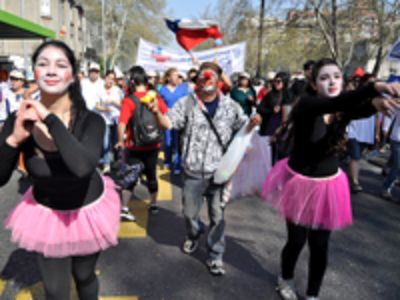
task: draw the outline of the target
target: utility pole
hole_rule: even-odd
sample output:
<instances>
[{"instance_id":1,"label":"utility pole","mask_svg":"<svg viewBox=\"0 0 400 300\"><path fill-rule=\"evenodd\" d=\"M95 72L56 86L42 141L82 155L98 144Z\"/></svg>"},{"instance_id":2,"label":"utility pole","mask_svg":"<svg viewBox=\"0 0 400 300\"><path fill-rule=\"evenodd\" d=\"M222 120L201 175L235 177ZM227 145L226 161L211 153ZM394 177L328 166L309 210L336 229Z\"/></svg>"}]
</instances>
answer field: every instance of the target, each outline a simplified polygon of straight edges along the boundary
<instances>
[{"instance_id":1,"label":"utility pole","mask_svg":"<svg viewBox=\"0 0 400 300\"><path fill-rule=\"evenodd\" d=\"M102 43L103 61L103 72L107 69L106 62L107 64L106 53L106 46L105 29L105 0L102 0Z\"/></svg>"},{"instance_id":2,"label":"utility pole","mask_svg":"<svg viewBox=\"0 0 400 300\"><path fill-rule=\"evenodd\" d=\"M261 76L261 61L262 49L263 29L265 5L265 0L261 0L261 4L259 22L260 26L259 27L258 44L257 63L256 76L259 77Z\"/></svg>"}]
</instances>

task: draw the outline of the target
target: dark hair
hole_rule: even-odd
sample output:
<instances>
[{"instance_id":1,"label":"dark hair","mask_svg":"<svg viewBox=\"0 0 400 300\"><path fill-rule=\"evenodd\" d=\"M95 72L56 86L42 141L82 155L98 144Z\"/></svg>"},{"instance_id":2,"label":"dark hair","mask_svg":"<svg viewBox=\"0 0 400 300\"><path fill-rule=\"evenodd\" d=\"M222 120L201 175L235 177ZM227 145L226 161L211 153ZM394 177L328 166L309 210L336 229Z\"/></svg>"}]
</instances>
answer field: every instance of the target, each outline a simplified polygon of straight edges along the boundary
<instances>
[{"instance_id":1,"label":"dark hair","mask_svg":"<svg viewBox=\"0 0 400 300\"><path fill-rule=\"evenodd\" d=\"M343 114L337 112L334 116L335 118L333 126L335 128L327 139L327 142L329 146L329 152L331 153L341 151L345 151L346 147L345 131L348 124L349 120L345 119ZM318 61L315 64L312 71L312 81L315 83L319 73L322 68L329 65L333 65L341 69L337 62L331 58L323 58Z\"/></svg>"},{"instance_id":2,"label":"dark hair","mask_svg":"<svg viewBox=\"0 0 400 300\"><path fill-rule=\"evenodd\" d=\"M303 66L303 70L305 71L310 69L311 68L315 65L315 61L313 60L309 60L305 62Z\"/></svg>"},{"instance_id":3,"label":"dark hair","mask_svg":"<svg viewBox=\"0 0 400 300\"><path fill-rule=\"evenodd\" d=\"M69 85L68 90L69 98L71 99L72 103L73 110L71 118L71 128L73 133L76 124L83 112L87 111L86 103L82 95L80 82L78 78L79 69L77 63L73 50L66 44L62 41L58 40L47 40L37 47L32 56L32 64L34 69L39 55L44 49L50 46L55 47L61 50L66 56L72 68L73 77L74 81Z\"/></svg>"},{"instance_id":4,"label":"dark hair","mask_svg":"<svg viewBox=\"0 0 400 300\"><path fill-rule=\"evenodd\" d=\"M370 73L366 73L360 78L359 87L361 87L368 83L370 79L374 79L377 77L374 74Z\"/></svg>"},{"instance_id":5,"label":"dark hair","mask_svg":"<svg viewBox=\"0 0 400 300\"><path fill-rule=\"evenodd\" d=\"M115 77L115 71L111 69L109 70L107 70L105 74L105 78L106 77L111 74L114 74Z\"/></svg>"},{"instance_id":6,"label":"dark hair","mask_svg":"<svg viewBox=\"0 0 400 300\"><path fill-rule=\"evenodd\" d=\"M197 69L193 68L191 68L187 73L187 80L191 82L196 83L197 79L198 73ZM191 77L190 74L191 74L194 73L195 75Z\"/></svg>"},{"instance_id":7,"label":"dark hair","mask_svg":"<svg viewBox=\"0 0 400 300\"><path fill-rule=\"evenodd\" d=\"M128 94L132 94L136 92L136 87L140 85L144 85L144 86L148 87L148 78L145 71L143 67L139 66L134 66L128 71L129 73L129 77Z\"/></svg>"},{"instance_id":8,"label":"dark hair","mask_svg":"<svg viewBox=\"0 0 400 300\"><path fill-rule=\"evenodd\" d=\"M333 59L329 58L323 58L318 61L317 61L313 67L311 77L312 81L315 83L319 73L322 68L328 65L334 65L341 69L337 62Z\"/></svg>"},{"instance_id":9,"label":"dark hair","mask_svg":"<svg viewBox=\"0 0 400 300\"><path fill-rule=\"evenodd\" d=\"M346 148L345 130L349 122L349 120L345 118L343 114L337 113L334 115L335 119L331 126L333 126L330 134L326 140L329 146L328 153L332 153L344 151ZM323 58L317 61L313 67L312 74L312 80L315 84L318 74L323 67L329 65L334 65L340 68L336 61L330 58ZM293 107L288 119L287 127L288 126L290 127L286 143L289 145L293 144L294 135L295 129L293 116L297 113L298 109L298 101ZM313 93L307 92L308 95L318 96L314 89ZM310 85L307 86L310 87Z\"/></svg>"},{"instance_id":10,"label":"dark hair","mask_svg":"<svg viewBox=\"0 0 400 300\"><path fill-rule=\"evenodd\" d=\"M275 75L274 80L278 78L280 78L282 81L284 85L284 89L288 89L289 85L290 77L289 73L281 71L282 72L279 72Z\"/></svg>"},{"instance_id":11,"label":"dark hair","mask_svg":"<svg viewBox=\"0 0 400 300\"><path fill-rule=\"evenodd\" d=\"M204 62L200 65L199 69L198 73L199 73L205 69L211 69L216 72L219 77L221 77L222 73L222 70L220 66L215 63L211 62Z\"/></svg>"}]
</instances>

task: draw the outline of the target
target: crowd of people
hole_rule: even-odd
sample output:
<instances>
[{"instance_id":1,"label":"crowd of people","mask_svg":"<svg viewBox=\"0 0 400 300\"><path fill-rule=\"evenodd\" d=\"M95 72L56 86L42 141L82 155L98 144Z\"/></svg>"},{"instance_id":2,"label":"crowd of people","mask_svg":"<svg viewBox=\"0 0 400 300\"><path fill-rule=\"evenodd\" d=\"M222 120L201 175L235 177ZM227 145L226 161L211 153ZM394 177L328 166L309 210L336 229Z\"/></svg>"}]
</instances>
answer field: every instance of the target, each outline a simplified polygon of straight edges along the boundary
<instances>
[{"instance_id":1,"label":"crowd of people","mask_svg":"<svg viewBox=\"0 0 400 300\"><path fill-rule=\"evenodd\" d=\"M305 62L303 76L295 78L286 72L273 73L265 80L253 78L243 71L230 79L216 62L204 62L183 73L173 67L162 75L135 65L124 74L116 70L106 70L104 80L100 75L100 65L90 63L87 78L80 72L73 51L61 41L51 40L39 45L32 57L33 72L29 75L20 70L11 70L8 81L0 85L0 155L2 162L0 173L0 187L8 182L17 164L21 173L30 178L32 185L9 215L4 225L12 232L12 240L22 248L37 253L47 299L69 299L69 279L72 273L80 299L98 299L98 282L94 271L100 252L117 244L117 234L120 220L135 221L135 217L128 204L138 180L146 186L150 194L149 212L154 216L159 212L157 201L158 194L157 165L160 149L164 152L163 167L183 177L182 202L186 233L182 246L183 253L192 254L198 249L200 236L207 232L208 257L206 263L212 275L224 275L225 229L224 206L228 183L215 183L214 174L236 133L243 127L249 132L258 127L257 137L267 141L271 156L265 166L267 175L259 189L261 199L272 205L287 223L287 241L281 253L281 270L277 282L277 290L282 299L298 299L294 284L294 270L300 253L307 241L310 248L309 274L306 295L308 300L317 299L328 262L328 247L332 231L352 225L350 193L363 191L359 179L359 162L365 149L372 150L374 145L383 146L386 140L390 139L391 153L382 187L382 197L389 199L400 168L400 122L398 116L400 84L381 82L370 74L351 77L346 83L342 70L331 58ZM140 166L133 180L117 186L110 177L115 166ZM209 214L208 230L200 217L201 207L206 200ZM348 175L339 167L348 162Z\"/></svg>"}]
</instances>

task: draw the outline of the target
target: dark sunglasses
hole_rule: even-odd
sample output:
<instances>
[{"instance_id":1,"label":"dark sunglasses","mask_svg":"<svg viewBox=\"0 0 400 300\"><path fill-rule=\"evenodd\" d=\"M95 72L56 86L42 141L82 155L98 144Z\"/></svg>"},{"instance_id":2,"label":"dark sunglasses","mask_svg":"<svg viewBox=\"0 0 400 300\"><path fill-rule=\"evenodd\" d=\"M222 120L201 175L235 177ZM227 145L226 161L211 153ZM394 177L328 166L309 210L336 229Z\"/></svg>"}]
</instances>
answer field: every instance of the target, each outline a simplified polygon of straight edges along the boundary
<instances>
[{"instance_id":1,"label":"dark sunglasses","mask_svg":"<svg viewBox=\"0 0 400 300\"><path fill-rule=\"evenodd\" d=\"M11 82L12 81L16 81L18 80L22 81L23 79L15 77L10 77Z\"/></svg>"}]
</instances>

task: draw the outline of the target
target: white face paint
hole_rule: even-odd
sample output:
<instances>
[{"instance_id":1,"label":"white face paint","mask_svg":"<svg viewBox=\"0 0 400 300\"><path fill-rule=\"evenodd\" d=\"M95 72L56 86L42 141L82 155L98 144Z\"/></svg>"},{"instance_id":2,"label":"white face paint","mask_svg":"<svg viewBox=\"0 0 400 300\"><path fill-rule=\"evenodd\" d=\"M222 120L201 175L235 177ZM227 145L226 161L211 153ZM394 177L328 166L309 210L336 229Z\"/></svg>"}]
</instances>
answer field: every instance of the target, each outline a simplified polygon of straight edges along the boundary
<instances>
[{"instance_id":1,"label":"white face paint","mask_svg":"<svg viewBox=\"0 0 400 300\"><path fill-rule=\"evenodd\" d=\"M324 97L335 97L339 95L342 91L343 85L343 75L341 71L338 66L334 65L327 65L322 67L319 72L315 82L317 94Z\"/></svg>"},{"instance_id":2,"label":"white face paint","mask_svg":"<svg viewBox=\"0 0 400 300\"><path fill-rule=\"evenodd\" d=\"M74 81L72 73L72 67L69 61L64 52L60 49L56 47L52 46L48 46L42 50L37 59L34 69L35 77L39 86L40 90L48 94L60 95L66 92L71 83Z\"/></svg>"}]
</instances>

